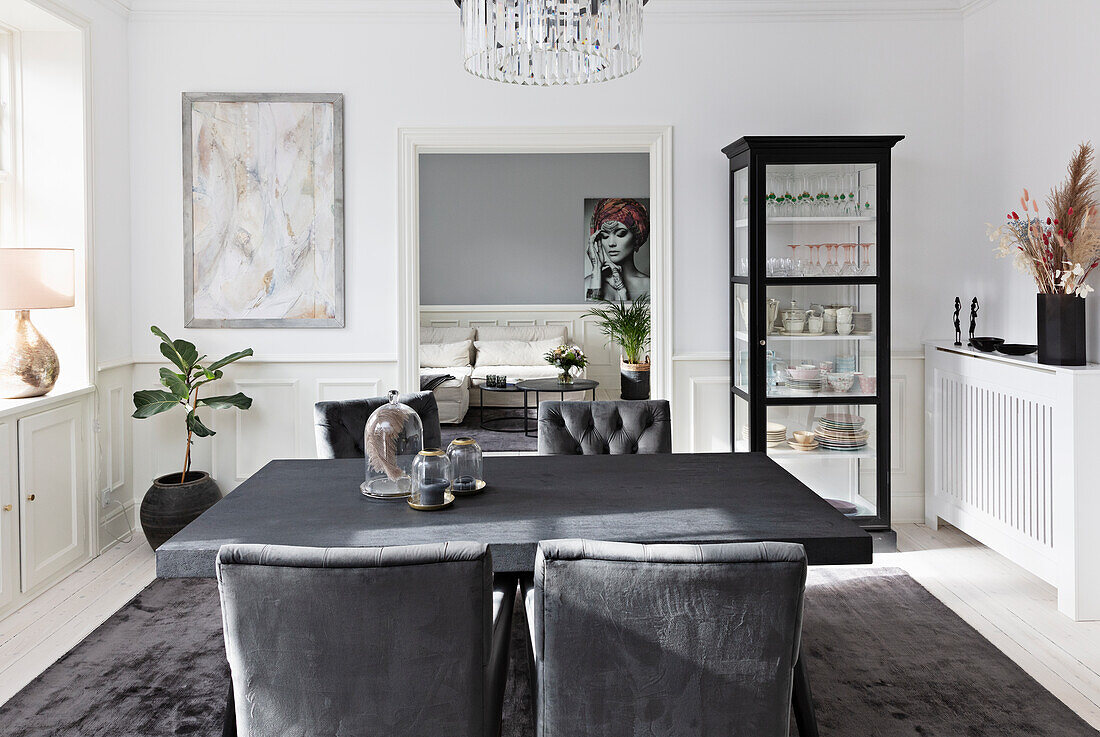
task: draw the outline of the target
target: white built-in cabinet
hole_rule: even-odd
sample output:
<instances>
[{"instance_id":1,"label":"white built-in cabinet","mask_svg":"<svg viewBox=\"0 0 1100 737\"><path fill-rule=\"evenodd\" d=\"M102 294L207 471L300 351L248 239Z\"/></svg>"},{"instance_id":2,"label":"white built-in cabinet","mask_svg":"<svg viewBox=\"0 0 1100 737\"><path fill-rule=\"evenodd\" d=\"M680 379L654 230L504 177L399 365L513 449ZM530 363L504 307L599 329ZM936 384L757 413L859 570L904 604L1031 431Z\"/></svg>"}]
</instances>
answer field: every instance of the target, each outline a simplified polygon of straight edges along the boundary
<instances>
[{"instance_id":1,"label":"white built-in cabinet","mask_svg":"<svg viewBox=\"0 0 1100 737\"><path fill-rule=\"evenodd\" d=\"M0 416L0 616L12 610L82 564L89 556L89 486L87 401L78 398L68 403L51 403L48 409Z\"/></svg>"},{"instance_id":2,"label":"white built-in cabinet","mask_svg":"<svg viewBox=\"0 0 1100 737\"><path fill-rule=\"evenodd\" d=\"M72 404L18 419L19 491L21 556L21 589L26 592L85 557L87 546L86 501L88 497L85 485L84 429L80 404Z\"/></svg>"}]
</instances>

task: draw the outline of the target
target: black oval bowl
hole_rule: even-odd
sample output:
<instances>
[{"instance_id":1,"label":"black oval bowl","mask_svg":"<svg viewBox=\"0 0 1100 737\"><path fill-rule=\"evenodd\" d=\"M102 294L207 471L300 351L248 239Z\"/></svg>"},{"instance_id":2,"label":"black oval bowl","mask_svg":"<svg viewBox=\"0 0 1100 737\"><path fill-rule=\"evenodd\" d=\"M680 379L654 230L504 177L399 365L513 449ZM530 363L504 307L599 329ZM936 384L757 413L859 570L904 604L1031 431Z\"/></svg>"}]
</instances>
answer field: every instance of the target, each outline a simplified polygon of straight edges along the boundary
<instances>
[{"instance_id":1,"label":"black oval bowl","mask_svg":"<svg viewBox=\"0 0 1100 737\"><path fill-rule=\"evenodd\" d=\"M1030 355L1038 350L1038 345L1022 344L1011 344L1003 343L997 347L997 351L1007 355L1018 356Z\"/></svg>"},{"instance_id":2,"label":"black oval bowl","mask_svg":"<svg viewBox=\"0 0 1100 737\"><path fill-rule=\"evenodd\" d=\"M1003 338L991 337L975 337L970 340L972 346L982 352L991 352L999 348L1005 342Z\"/></svg>"}]
</instances>

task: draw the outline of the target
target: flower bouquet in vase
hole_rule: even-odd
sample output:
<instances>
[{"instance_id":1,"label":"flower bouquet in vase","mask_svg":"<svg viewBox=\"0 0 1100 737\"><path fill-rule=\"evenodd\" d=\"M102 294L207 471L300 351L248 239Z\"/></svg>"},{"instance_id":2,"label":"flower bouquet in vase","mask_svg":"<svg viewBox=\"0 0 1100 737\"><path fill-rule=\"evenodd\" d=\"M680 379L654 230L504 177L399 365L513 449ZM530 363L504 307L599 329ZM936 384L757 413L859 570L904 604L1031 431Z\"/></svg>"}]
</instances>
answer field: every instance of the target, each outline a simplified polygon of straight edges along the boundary
<instances>
[{"instance_id":1,"label":"flower bouquet in vase","mask_svg":"<svg viewBox=\"0 0 1100 737\"><path fill-rule=\"evenodd\" d=\"M547 362L559 370L558 382L562 384L572 384L574 379L573 369L584 369L589 361L579 346L575 345L561 345L546 353L544 357Z\"/></svg>"},{"instance_id":2,"label":"flower bouquet in vase","mask_svg":"<svg viewBox=\"0 0 1100 737\"><path fill-rule=\"evenodd\" d=\"M1100 228L1096 200L1098 181L1091 144L1080 145L1069 166L1067 180L1052 191L1046 201L1047 217L1041 217L1039 205L1025 188L1019 201L1023 213L1012 211L1006 216L1007 222L999 227L989 226L990 239L998 244L994 250L999 257L1012 256L1017 269L1033 278L1037 287L1037 329L1040 363L1051 365L1082 365L1086 364L1085 341L1085 297L1094 289L1085 282L1100 263Z\"/></svg>"}]
</instances>

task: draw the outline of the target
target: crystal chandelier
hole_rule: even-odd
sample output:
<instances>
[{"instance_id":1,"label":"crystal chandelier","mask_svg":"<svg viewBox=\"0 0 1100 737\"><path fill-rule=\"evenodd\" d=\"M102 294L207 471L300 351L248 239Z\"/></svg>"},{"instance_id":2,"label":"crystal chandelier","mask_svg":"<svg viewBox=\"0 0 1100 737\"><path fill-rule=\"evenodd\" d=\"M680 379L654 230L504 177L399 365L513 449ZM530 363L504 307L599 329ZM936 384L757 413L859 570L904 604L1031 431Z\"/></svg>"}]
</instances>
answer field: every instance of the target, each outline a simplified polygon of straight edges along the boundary
<instances>
[{"instance_id":1,"label":"crystal chandelier","mask_svg":"<svg viewBox=\"0 0 1100 737\"><path fill-rule=\"evenodd\" d=\"M490 80L525 85L558 85L600 82L618 78L633 72L641 63L642 7L649 0L455 0L462 12L464 67L471 74Z\"/></svg>"}]
</instances>

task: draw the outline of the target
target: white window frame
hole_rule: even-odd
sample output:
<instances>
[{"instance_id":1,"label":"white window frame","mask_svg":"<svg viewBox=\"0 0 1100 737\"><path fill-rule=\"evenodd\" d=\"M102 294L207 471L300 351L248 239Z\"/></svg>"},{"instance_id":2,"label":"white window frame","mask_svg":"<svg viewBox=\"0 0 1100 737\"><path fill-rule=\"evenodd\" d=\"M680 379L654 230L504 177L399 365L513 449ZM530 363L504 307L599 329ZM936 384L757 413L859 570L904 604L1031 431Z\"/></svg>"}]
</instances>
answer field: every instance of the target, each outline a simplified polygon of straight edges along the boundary
<instances>
[{"instance_id":1,"label":"white window frame","mask_svg":"<svg viewBox=\"0 0 1100 737\"><path fill-rule=\"evenodd\" d=\"M21 135L20 36L18 31L0 24L0 247L17 247L23 244L23 219L21 173Z\"/></svg>"}]
</instances>

